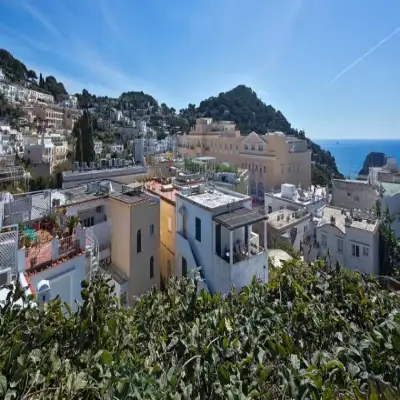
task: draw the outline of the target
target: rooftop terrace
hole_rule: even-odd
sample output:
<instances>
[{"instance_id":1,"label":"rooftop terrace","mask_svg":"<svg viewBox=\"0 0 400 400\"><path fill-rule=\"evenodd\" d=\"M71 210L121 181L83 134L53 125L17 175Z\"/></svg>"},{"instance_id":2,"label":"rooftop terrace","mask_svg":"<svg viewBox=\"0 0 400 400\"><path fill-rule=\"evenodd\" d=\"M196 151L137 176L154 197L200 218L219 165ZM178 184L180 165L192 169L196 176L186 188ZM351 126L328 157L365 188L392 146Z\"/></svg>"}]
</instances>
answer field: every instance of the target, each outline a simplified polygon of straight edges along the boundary
<instances>
[{"instance_id":1,"label":"rooftop terrace","mask_svg":"<svg viewBox=\"0 0 400 400\"><path fill-rule=\"evenodd\" d=\"M177 196L204 207L210 210L213 210L223 206L226 206L231 204L240 203L251 199L251 197L243 195L233 192L223 192L218 190L206 188L199 184L199 190L194 192L189 191L187 192L182 190L181 192L177 193Z\"/></svg>"},{"instance_id":2,"label":"rooftop terrace","mask_svg":"<svg viewBox=\"0 0 400 400\"><path fill-rule=\"evenodd\" d=\"M350 213L337 207L329 206L324 206L314 218L317 222L319 227L330 224L334 224L338 229L345 233L347 229L352 228L375 233L379 225L379 221L376 217L375 213L372 212L364 213L358 210L352 210Z\"/></svg>"}]
</instances>

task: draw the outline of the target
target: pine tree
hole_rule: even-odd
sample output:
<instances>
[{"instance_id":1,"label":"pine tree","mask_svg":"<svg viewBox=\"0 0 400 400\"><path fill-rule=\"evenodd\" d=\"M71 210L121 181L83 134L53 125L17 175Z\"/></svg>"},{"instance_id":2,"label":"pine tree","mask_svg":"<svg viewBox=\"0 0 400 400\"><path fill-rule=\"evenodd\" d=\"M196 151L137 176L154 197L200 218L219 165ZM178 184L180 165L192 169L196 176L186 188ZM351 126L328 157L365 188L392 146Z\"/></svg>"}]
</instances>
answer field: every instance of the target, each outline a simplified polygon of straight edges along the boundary
<instances>
[{"instance_id":1,"label":"pine tree","mask_svg":"<svg viewBox=\"0 0 400 400\"><path fill-rule=\"evenodd\" d=\"M82 145L82 133L80 127L80 121L81 120L77 121L73 129L73 135L75 138L75 156L74 158L76 162L77 160L80 164L83 162Z\"/></svg>"},{"instance_id":2,"label":"pine tree","mask_svg":"<svg viewBox=\"0 0 400 400\"><path fill-rule=\"evenodd\" d=\"M39 80L39 86L40 88L44 88L45 83L43 78L42 73L40 73Z\"/></svg>"},{"instance_id":3,"label":"pine tree","mask_svg":"<svg viewBox=\"0 0 400 400\"><path fill-rule=\"evenodd\" d=\"M89 163L95 160L94 142L93 135L93 126L92 119L90 115L86 109L82 116L77 122L74 127L73 134L76 139L75 154L75 159L76 161Z\"/></svg>"}]
</instances>

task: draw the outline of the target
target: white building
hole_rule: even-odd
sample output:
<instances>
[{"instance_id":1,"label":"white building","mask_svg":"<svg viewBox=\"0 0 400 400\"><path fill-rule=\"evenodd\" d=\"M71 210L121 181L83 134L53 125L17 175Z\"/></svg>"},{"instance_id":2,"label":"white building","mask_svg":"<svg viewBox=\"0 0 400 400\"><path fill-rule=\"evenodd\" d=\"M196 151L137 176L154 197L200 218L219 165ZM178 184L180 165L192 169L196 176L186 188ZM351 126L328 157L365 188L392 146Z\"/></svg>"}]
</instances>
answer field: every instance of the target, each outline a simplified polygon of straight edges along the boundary
<instances>
[{"instance_id":1,"label":"white building","mask_svg":"<svg viewBox=\"0 0 400 400\"><path fill-rule=\"evenodd\" d=\"M176 266L177 276L184 276L199 267L208 289L212 292L228 293L232 286L238 289L250 284L254 276L263 282L268 282L268 253L265 239L261 247L258 235L252 231L252 225L263 221L264 237L266 239L266 217L251 209L251 197L231 192L206 189L203 184L192 187L183 189L176 197Z\"/></svg>"},{"instance_id":2,"label":"white building","mask_svg":"<svg viewBox=\"0 0 400 400\"><path fill-rule=\"evenodd\" d=\"M301 251L304 240L308 233L310 222L310 214L308 213L306 208L302 209L297 209L294 211L286 209L282 209L271 213L268 216L268 236L267 240L269 248L277 248L281 245L284 244L288 245L297 251Z\"/></svg>"},{"instance_id":3,"label":"white building","mask_svg":"<svg viewBox=\"0 0 400 400\"><path fill-rule=\"evenodd\" d=\"M5 76L1 68L0 70L0 82L5 80Z\"/></svg>"},{"instance_id":4,"label":"white building","mask_svg":"<svg viewBox=\"0 0 400 400\"><path fill-rule=\"evenodd\" d=\"M143 134L146 135L148 130L147 129L147 124L145 120L140 120L136 121L136 124L135 124L138 130L138 132Z\"/></svg>"},{"instance_id":5,"label":"white building","mask_svg":"<svg viewBox=\"0 0 400 400\"><path fill-rule=\"evenodd\" d=\"M379 195L378 187L371 185L369 181L351 180L334 179L332 187L332 199L331 204L336 207L344 208L349 210L355 208L364 211L370 210L375 205Z\"/></svg>"},{"instance_id":6,"label":"white building","mask_svg":"<svg viewBox=\"0 0 400 400\"><path fill-rule=\"evenodd\" d=\"M103 142L101 141L94 141L94 150L96 155L100 155L102 153L103 149Z\"/></svg>"},{"instance_id":7,"label":"white building","mask_svg":"<svg viewBox=\"0 0 400 400\"><path fill-rule=\"evenodd\" d=\"M368 274L379 275L379 221L376 217L375 213L364 213L355 210L349 213L343 209L330 206L326 206L316 215L311 217L309 231L309 235L303 246L303 251L304 259L308 261L313 261L317 258L325 256L333 267L337 262L342 266Z\"/></svg>"},{"instance_id":8,"label":"white building","mask_svg":"<svg viewBox=\"0 0 400 400\"><path fill-rule=\"evenodd\" d=\"M91 233L88 235L85 228L77 228L72 235L62 238L55 236L38 246L22 247L19 240L18 225L2 226L8 230L0 232L0 284L11 284L19 274L21 282L29 294L33 294L37 303L40 305L59 296L62 302L66 302L74 311L77 302L81 300L81 291L80 282L84 279L90 279L98 266L97 256L95 254L95 242ZM4 209L4 201L0 201L0 207ZM0 293L0 301L2 298L5 293ZM4 222L0 218L0 224Z\"/></svg>"},{"instance_id":9,"label":"white building","mask_svg":"<svg viewBox=\"0 0 400 400\"><path fill-rule=\"evenodd\" d=\"M292 184L286 183L281 185L281 189L270 193L265 193L265 208L266 212L271 213L282 209L295 210L306 208L309 213L314 212L323 206L329 204L329 193L327 189L322 187L314 186L306 190L306 189L297 188Z\"/></svg>"},{"instance_id":10,"label":"white building","mask_svg":"<svg viewBox=\"0 0 400 400\"><path fill-rule=\"evenodd\" d=\"M36 137L31 140L26 140L26 144L24 146L24 153L23 157L26 162L29 162L37 174L47 174L52 173L53 169L56 165L66 161L68 152L68 143L64 136L57 134L54 134L46 136Z\"/></svg>"},{"instance_id":11,"label":"white building","mask_svg":"<svg viewBox=\"0 0 400 400\"><path fill-rule=\"evenodd\" d=\"M123 152L124 150L124 146L121 144L111 144L107 146L108 151L111 153L116 153L118 154Z\"/></svg>"},{"instance_id":12,"label":"white building","mask_svg":"<svg viewBox=\"0 0 400 400\"><path fill-rule=\"evenodd\" d=\"M54 97L50 94L44 93L34 90L17 85L13 84L10 84L3 82L0 85L0 92L5 96L8 101L13 102L30 102L35 103L39 102L54 103Z\"/></svg>"}]
</instances>

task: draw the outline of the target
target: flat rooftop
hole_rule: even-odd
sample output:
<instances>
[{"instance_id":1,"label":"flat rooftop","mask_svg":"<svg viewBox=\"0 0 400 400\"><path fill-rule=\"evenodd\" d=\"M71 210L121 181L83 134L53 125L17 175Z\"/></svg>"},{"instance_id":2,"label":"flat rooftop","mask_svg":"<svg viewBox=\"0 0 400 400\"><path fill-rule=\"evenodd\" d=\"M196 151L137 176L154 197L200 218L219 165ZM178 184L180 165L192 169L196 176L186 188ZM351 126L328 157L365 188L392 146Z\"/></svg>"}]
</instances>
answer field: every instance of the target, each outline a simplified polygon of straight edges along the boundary
<instances>
[{"instance_id":1,"label":"flat rooftop","mask_svg":"<svg viewBox=\"0 0 400 400\"><path fill-rule=\"evenodd\" d=\"M302 210L293 211L284 209L280 210L268 214L268 224L272 227L277 230L285 229L290 226L294 225L303 221L306 219L310 218L310 215Z\"/></svg>"},{"instance_id":2,"label":"flat rooftop","mask_svg":"<svg viewBox=\"0 0 400 400\"><path fill-rule=\"evenodd\" d=\"M128 166L130 167L113 168L91 169L84 170L80 171L79 170L75 171L66 171L62 173L63 180L69 180L83 178L87 176L93 177L93 180L98 180L101 179L100 175L104 174L108 174L116 176L121 175L132 174L136 174L147 173L147 168L142 166ZM98 177L96 179L96 174Z\"/></svg>"},{"instance_id":3,"label":"flat rooftop","mask_svg":"<svg viewBox=\"0 0 400 400\"><path fill-rule=\"evenodd\" d=\"M318 227L322 227L326 225L331 225L331 217L333 216L335 219L335 226L344 233L350 228L345 226L345 219L346 215L350 217L350 213L346 211L346 214L342 214L342 209L337 207L329 206L324 206L320 211L313 219L318 222ZM351 228L358 229L369 232L374 233L377 229L379 225L379 221L377 218L373 221L366 218L366 214L362 214L361 220L354 218L351 219Z\"/></svg>"},{"instance_id":4,"label":"flat rooftop","mask_svg":"<svg viewBox=\"0 0 400 400\"><path fill-rule=\"evenodd\" d=\"M290 202L293 202L300 205L306 205L315 203L320 201L326 198L326 188L318 186L311 186L310 190L300 189L302 188L296 188L293 198L289 198L282 195L282 190L280 189L276 191L264 194L267 196L272 197Z\"/></svg>"},{"instance_id":5,"label":"flat rooftop","mask_svg":"<svg viewBox=\"0 0 400 400\"><path fill-rule=\"evenodd\" d=\"M386 196L393 196L399 193L400 193L400 183L381 182L381 184L384 190Z\"/></svg>"},{"instance_id":6,"label":"flat rooftop","mask_svg":"<svg viewBox=\"0 0 400 400\"><path fill-rule=\"evenodd\" d=\"M226 228L230 230L234 230L263 220L267 219L267 216L259 213L251 209L245 208L244 207L238 209L215 216L213 219L215 222L219 223Z\"/></svg>"},{"instance_id":7,"label":"flat rooftop","mask_svg":"<svg viewBox=\"0 0 400 400\"><path fill-rule=\"evenodd\" d=\"M144 191L138 192L140 191L137 191L133 192L123 192L125 193L117 192L112 192L109 194L109 198L112 199L122 202L128 205L140 205L140 204L156 202L155 198L149 195Z\"/></svg>"},{"instance_id":8,"label":"flat rooftop","mask_svg":"<svg viewBox=\"0 0 400 400\"><path fill-rule=\"evenodd\" d=\"M176 200L176 194L180 191L171 184L162 184L161 182L155 181L150 181L146 186L146 190L156 195L165 200L175 204Z\"/></svg>"},{"instance_id":9,"label":"flat rooftop","mask_svg":"<svg viewBox=\"0 0 400 400\"><path fill-rule=\"evenodd\" d=\"M203 193L185 194L181 192L177 193L177 196L199 205L207 208L211 210L234 203L243 202L244 200L248 200L252 199L248 196L237 194L236 196L232 191L232 194L227 193L217 190L207 190Z\"/></svg>"}]
</instances>

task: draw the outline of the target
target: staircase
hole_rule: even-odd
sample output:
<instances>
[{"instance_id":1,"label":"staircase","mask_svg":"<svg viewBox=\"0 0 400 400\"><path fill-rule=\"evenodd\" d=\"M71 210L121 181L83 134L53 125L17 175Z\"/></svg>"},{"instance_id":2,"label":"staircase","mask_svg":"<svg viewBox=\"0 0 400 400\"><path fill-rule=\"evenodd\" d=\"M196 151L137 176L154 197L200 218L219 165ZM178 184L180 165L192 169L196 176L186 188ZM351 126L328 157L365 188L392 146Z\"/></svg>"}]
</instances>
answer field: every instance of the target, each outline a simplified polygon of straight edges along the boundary
<instances>
[{"instance_id":1,"label":"staircase","mask_svg":"<svg viewBox=\"0 0 400 400\"><path fill-rule=\"evenodd\" d=\"M192 250L192 247L190 242L188 238L185 240L187 240L190 246L191 252L193 256L193 258L198 269L194 274L193 278L194 278L196 282L197 288L199 291L204 290L209 293L210 292L207 284L205 279L204 272L198 261L198 260L195 254Z\"/></svg>"},{"instance_id":2,"label":"staircase","mask_svg":"<svg viewBox=\"0 0 400 400\"><path fill-rule=\"evenodd\" d=\"M94 277L99 270L99 247L97 239L94 233L92 228L86 228L86 251L89 257L88 264L88 268L87 279L90 280Z\"/></svg>"}]
</instances>

